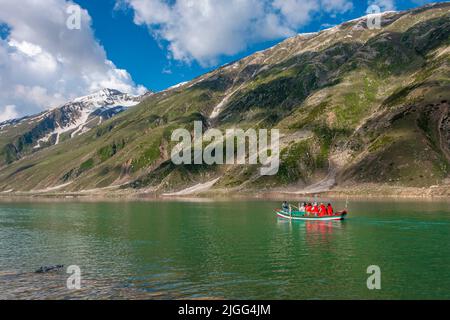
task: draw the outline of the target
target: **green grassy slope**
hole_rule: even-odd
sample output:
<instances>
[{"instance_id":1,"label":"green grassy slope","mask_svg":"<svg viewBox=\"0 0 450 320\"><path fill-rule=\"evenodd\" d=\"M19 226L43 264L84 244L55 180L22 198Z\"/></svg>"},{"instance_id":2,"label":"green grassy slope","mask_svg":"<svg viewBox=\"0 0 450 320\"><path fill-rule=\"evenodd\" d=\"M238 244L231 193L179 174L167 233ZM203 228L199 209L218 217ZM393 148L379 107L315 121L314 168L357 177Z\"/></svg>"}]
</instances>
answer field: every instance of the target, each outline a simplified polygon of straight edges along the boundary
<instances>
[{"instance_id":1,"label":"green grassy slope","mask_svg":"<svg viewBox=\"0 0 450 320\"><path fill-rule=\"evenodd\" d=\"M343 186L361 183L372 183L422 187L443 183L450 173L450 116L449 112L450 78L450 4L445 3L407 12L386 14L381 30L367 30L360 21L353 21L317 34L291 38L270 49L253 55L204 75L178 88L155 94L140 104L82 135L30 155L0 168L0 191L12 190L16 191L39 190L64 185L60 190L77 190L101 188L113 185L158 192L175 191L219 177L216 188L250 189L254 188L305 187L326 177L332 167L336 172L336 182ZM191 129L195 120L203 121L205 128L216 127L223 130L231 127L248 128L279 128L282 132L281 169L276 177L261 177L257 166L174 166L169 159L173 144L170 140L171 132L180 127ZM218 118L210 119L211 113L224 100ZM0 140L7 142L10 137L0 136Z\"/></svg>"}]
</instances>

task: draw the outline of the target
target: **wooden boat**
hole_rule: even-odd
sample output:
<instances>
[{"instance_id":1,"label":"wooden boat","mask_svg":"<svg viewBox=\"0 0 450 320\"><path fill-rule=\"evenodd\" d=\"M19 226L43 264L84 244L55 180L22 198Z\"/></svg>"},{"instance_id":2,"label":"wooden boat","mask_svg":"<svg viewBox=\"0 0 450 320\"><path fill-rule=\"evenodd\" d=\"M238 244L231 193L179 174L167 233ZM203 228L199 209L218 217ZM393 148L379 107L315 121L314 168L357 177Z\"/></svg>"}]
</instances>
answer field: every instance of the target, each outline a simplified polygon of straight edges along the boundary
<instances>
[{"instance_id":1,"label":"wooden boat","mask_svg":"<svg viewBox=\"0 0 450 320\"><path fill-rule=\"evenodd\" d=\"M292 212L292 214L290 214L280 209L276 209L277 216L278 216L282 218L291 220L312 221L335 221L344 220L346 217L348 213L346 210L341 211L336 213L332 216L325 216L321 217L310 215L312 216L302 216L300 212Z\"/></svg>"}]
</instances>

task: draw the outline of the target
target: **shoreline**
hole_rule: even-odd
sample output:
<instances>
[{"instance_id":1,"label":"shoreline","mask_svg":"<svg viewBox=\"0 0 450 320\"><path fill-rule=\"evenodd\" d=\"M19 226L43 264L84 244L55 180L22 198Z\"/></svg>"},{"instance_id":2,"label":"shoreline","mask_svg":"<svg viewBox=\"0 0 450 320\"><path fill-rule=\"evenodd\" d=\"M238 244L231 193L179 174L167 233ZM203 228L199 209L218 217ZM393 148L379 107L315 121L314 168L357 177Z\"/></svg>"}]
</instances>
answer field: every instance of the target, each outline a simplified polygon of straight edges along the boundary
<instances>
[{"instance_id":1,"label":"shoreline","mask_svg":"<svg viewBox=\"0 0 450 320\"><path fill-rule=\"evenodd\" d=\"M0 203L25 201L32 202L67 201L98 202L98 201L113 202L142 201L215 201L238 200L285 200L296 201L302 199L306 200L310 199L363 200L386 200L421 201L446 200L450 201L450 186L433 186L428 188L381 186L356 186L349 188L336 188L326 191L315 193L304 193L287 189L283 190L263 190L259 191L251 190L239 190L211 189L206 191L189 194L166 194L128 189L123 190L115 189L89 191L35 192L16 192L0 193Z\"/></svg>"}]
</instances>

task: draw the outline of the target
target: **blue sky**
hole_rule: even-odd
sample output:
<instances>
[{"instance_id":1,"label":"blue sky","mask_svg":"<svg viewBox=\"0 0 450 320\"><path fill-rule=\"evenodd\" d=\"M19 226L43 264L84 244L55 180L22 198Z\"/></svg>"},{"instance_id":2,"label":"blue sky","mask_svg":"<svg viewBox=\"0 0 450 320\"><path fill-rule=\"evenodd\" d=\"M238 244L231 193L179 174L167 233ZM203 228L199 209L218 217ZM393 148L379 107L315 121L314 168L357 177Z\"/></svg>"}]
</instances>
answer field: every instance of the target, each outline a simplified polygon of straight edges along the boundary
<instances>
[{"instance_id":1,"label":"blue sky","mask_svg":"<svg viewBox=\"0 0 450 320\"><path fill-rule=\"evenodd\" d=\"M189 80L210 70L220 65L239 59L259 50L267 48L279 42L283 37L267 41L262 41L254 43L248 43L247 48L231 56L223 55L219 56L216 63L201 66L197 60L186 62L168 58L167 45L156 40L149 32L147 26L133 24L134 11L129 8L115 9L116 1L112 0L93 1L89 0L75 0L79 5L87 9L93 20L93 28L97 39L104 47L109 58L120 68L126 69L132 76L135 82L141 84L154 91L159 91L177 83ZM368 7L367 1L352 1L353 8L347 12L339 13L315 12L310 22L297 28L296 32L312 32L364 15ZM432 1L406 1L402 0L393 2L396 10L402 10L414 7Z\"/></svg>"},{"instance_id":2,"label":"blue sky","mask_svg":"<svg viewBox=\"0 0 450 320\"><path fill-rule=\"evenodd\" d=\"M378 5L382 11L407 9L432 2L424 0L190 0L0 0L0 121L37 113L50 108L58 107L70 100L106 88L110 88L133 94L143 94L147 88L153 91L160 91L178 83L190 80L216 67L272 46L282 40L298 33L313 32L365 15L369 5ZM74 13L79 24L77 28L68 27Z\"/></svg>"}]
</instances>

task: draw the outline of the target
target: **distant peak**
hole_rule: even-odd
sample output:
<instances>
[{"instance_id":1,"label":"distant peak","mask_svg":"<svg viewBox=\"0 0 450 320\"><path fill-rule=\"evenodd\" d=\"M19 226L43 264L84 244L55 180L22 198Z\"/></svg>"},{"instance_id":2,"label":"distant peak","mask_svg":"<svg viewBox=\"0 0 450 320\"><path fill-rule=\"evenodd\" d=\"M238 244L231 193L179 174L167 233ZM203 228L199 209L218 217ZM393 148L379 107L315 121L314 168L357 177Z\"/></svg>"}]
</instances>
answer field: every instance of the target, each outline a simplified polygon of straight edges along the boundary
<instances>
[{"instance_id":1,"label":"distant peak","mask_svg":"<svg viewBox=\"0 0 450 320\"><path fill-rule=\"evenodd\" d=\"M125 94L120 91L115 89L106 88L102 89L92 93L85 96L79 97L73 100L74 102L78 102L88 100L95 100L107 98L113 96L123 95Z\"/></svg>"},{"instance_id":2,"label":"distant peak","mask_svg":"<svg viewBox=\"0 0 450 320\"><path fill-rule=\"evenodd\" d=\"M105 88L101 90L100 89L99 93L103 93L107 95L111 95L124 94L120 91L115 89Z\"/></svg>"}]
</instances>

